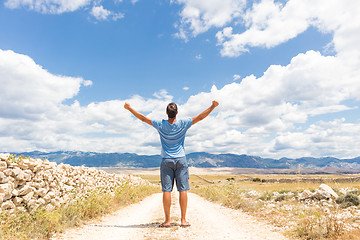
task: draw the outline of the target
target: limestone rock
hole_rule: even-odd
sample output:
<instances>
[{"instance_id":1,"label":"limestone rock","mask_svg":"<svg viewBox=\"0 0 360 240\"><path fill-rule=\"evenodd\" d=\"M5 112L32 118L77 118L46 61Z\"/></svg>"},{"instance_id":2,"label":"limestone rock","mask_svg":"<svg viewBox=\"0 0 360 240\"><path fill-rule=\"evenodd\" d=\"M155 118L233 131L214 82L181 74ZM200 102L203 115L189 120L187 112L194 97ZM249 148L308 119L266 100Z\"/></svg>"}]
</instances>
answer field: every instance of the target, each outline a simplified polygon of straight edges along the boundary
<instances>
[{"instance_id":1,"label":"limestone rock","mask_svg":"<svg viewBox=\"0 0 360 240\"><path fill-rule=\"evenodd\" d=\"M4 195L4 200L10 199L12 195L12 191L14 190L14 184L10 183L6 183L4 184L0 184L0 193L3 193Z\"/></svg>"},{"instance_id":2,"label":"limestone rock","mask_svg":"<svg viewBox=\"0 0 360 240\"><path fill-rule=\"evenodd\" d=\"M43 198L39 198L37 201L38 204L41 205L45 205L46 203L44 199Z\"/></svg>"},{"instance_id":3,"label":"limestone rock","mask_svg":"<svg viewBox=\"0 0 360 240\"><path fill-rule=\"evenodd\" d=\"M27 202L28 207L31 211L36 209L40 206L39 205L36 200L32 199Z\"/></svg>"},{"instance_id":4,"label":"limestone rock","mask_svg":"<svg viewBox=\"0 0 360 240\"><path fill-rule=\"evenodd\" d=\"M34 192L30 192L24 196L23 197L24 202L29 203L29 202L32 198L34 196Z\"/></svg>"},{"instance_id":5,"label":"limestone rock","mask_svg":"<svg viewBox=\"0 0 360 240\"><path fill-rule=\"evenodd\" d=\"M10 168L6 169L2 172L7 176L8 176L8 177L13 175L13 169L8 169Z\"/></svg>"},{"instance_id":6,"label":"limestone rock","mask_svg":"<svg viewBox=\"0 0 360 240\"><path fill-rule=\"evenodd\" d=\"M16 189L15 188L12 192L12 196L17 196L15 197L19 196L19 191Z\"/></svg>"},{"instance_id":7,"label":"limestone rock","mask_svg":"<svg viewBox=\"0 0 360 240\"><path fill-rule=\"evenodd\" d=\"M40 159L36 159L19 157L12 157L8 154L0 154L0 206L2 209L9 210L16 208L22 211L33 210L44 204L46 210L50 211L64 204L74 201L79 198L84 198L88 196L93 189L99 188L103 191L109 193L113 193L117 187L121 186L125 182L135 185L141 184L145 181L137 177L114 174L110 174L104 171L85 167L74 167L67 164L60 164L58 165L54 162L44 161ZM254 196L260 193L253 192ZM26 209L21 205L26 204Z\"/></svg>"},{"instance_id":8,"label":"limestone rock","mask_svg":"<svg viewBox=\"0 0 360 240\"><path fill-rule=\"evenodd\" d=\"M316 189L312 196L313 199L321 200L323 199L327 199L331 198L331 196L328 192L318 189Z\"/></svg>"},{"instance_id":9,"label":"limestone rock","mask_svg":"<svg viewBox=\"0 0 360 240\"><path fill-rule=\"evenodd\" d=\"M0 159L3 160L7 160L10 156L10 154L8 153L0 153Z\"/></svg>"},{"instance_id":10,"label":"limestone rock","mask_svg":"<svg viewBox=\"0 0 360 240\"><path fill-rule=\"evenodd\" d=\"M31 185L27 185L23 186L23 187L19 189L19 194L20 196L25 195L31 192L32 190L33 192L33 188L31 187L29 186Z\"/></svg>"},{"instance_id":11,"label":"limestone rock","mask_svg":"<svg viewBox=\"0 0 360 240\"><path fill-rule=\"evenodd\" d=\"M260 193L254 190L252 191L250 191L246 194L250 197L257 197L261 195Z\"/></svg>"},{"instance_id":12,"label":"limestone rock","mask_svg":"<svg viewBox=\"0 0 360 240\"><path fill-rule=\"evenodd\" d=\"M9 182L9 178L2 172L0 172L0 184L6 183Z\"/></svg>"},{"instance_id":13,"label":"limestone rock","mask_svg":"<svg viewBox=\"0 0 360 240\"><path fill-rule=\"evenodd\" d=\"M6 169L7 169L7 163L4 161L0 161L0 171L2 171Z\"/></svg>"},{"instance_id":14,"label":"limestone rock","mask_svg":"<svg viewBox=\"0 0 360 240\"><path fill-rule=\"evenodd\" d=\"M47 194L48 190L47 192L47 189L43 188L41 188L37 190L36 193L38 196L43 197Z\"/></svg>"},{"instance_id":15,"label":"limestone rock","mask_svg":"<svg viewBox=\"0 0 360 240\"><path fill-rule=\"evenodd\" d=\"M15 207L15 204L10 200L7 201L2 203L1 208L5 210L14 209L15 209L16 205Z\"/></svg>"},{"instance_id":16,"label":"limestone rock","mask_svg":"<svg viewBox=\"0 0 360 240\"><path fill-rule=\"evenodd\" d=\"M311 197L313 193L309 190L304 190L303 192L299 194L299 199L301 200L305 200L311 198Z\"/></svg>"},{"instance_id":17,"label":"limestone rock","mask_svg":"<svg viewBox=\"0 0 360 240\"><path fill-rule=\"evenodd\" d=\"M15 197L13 200L13 202L16 206L20 206L23 201L23 199L19 197Z\"/></svg>"},{"instance_id":18,"label":"limestone rock","mask_svg":"<svg viewBox=\"0 0 360 240\"><path fill-rule=\"evenodd\" d=\"M335 199L337 199L339 197L337 193L335 193L335 192L332 188L325 184L321 184L319 187L319 191L320 190L327 193L328 194Z\"/></svg>"}]
</instances>

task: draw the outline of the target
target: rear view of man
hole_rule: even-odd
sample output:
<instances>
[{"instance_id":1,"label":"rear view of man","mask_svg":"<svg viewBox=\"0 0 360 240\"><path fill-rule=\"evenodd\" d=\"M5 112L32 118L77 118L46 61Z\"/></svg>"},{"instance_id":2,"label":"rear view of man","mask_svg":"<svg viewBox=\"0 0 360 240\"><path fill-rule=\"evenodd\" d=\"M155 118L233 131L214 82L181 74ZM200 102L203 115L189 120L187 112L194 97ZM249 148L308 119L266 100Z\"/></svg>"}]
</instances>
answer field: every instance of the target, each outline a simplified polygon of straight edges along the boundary
<instances>
[{"instance_id":1,"label":"rear view of man","mask_svg":"<svg viewBox=\"0 0 360 240\"><path fill-rule=\"evenodd\" d=\"M187 201L188 202L187 192L189 189L189 175L188 166L185 153L184 146L185 135L187 131L191 126L207 117L219 103L214 100L211 106L196 117L177 120L176 116L178 112L176 103L171 103L167 105L166 112L169 118L166 120L152 120L132 108L129 103L125 103L124 108L128 110L136 117L142 121L156 128L159 133L162 147L161 152L162 160L160 170L162 190L163 192L163 204L165 216L165 221L159 227L170 227L170 218L171 194L175 179L177 188L179 192L179 200L181 212L181 227L187 227L191 225L186 220Z\"/></svg>"}]
</instances>

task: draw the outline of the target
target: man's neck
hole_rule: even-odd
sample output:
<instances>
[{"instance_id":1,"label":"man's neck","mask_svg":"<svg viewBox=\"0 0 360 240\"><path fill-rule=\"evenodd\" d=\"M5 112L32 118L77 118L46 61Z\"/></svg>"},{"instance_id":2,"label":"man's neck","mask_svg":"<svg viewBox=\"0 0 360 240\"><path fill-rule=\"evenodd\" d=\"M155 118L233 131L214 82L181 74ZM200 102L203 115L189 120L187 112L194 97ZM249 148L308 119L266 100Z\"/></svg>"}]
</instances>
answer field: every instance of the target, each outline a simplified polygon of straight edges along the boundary
<instances>
[{"instance_id":1,"label":"man's neck","mask_svg":"<svg viewBox=\"0 0 360 240\"><path fill-rule=\"evenodd\" d=\"M175 123L176 121L176 117L174 118L168 118L168 122L171 124Z\"/></svg>"}]
</instances>

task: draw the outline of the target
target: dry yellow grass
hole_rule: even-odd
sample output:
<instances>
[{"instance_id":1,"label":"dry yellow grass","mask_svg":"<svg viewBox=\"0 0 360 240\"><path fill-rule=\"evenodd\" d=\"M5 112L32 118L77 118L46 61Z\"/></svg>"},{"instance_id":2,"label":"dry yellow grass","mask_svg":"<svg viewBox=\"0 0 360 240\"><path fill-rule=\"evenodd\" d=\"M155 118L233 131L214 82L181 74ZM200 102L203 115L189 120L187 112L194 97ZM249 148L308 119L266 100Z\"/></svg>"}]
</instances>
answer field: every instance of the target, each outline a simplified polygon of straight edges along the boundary
<instances>
[{"instance_id":1,"label":"dry yellow grass","mask_svg":"<svg viewBox=\"0 0 360 240\"><path fill-rule=\"evenodd\" d=\"M266 182L255 182L251 180L244 181L244 176L224 175L204 175L199 177L210 180L215 184L211 184L198 177L190 177L191 186L192 191L212 201L218 202L226 206L245 211L259 218L264 219L275 226L285 229L289 236L302 239L360 239L359 231L356 229L350 229L344 226L351 226L356 219L349 219L340 221L334 217L338 214L342 214L343 210L336 204L332 207L323 206L320 202L308 205L304 202L300 202L294 197L300 192L306 189L317 189L321 183L312 183L294 182L290 183ZM337 190L343 188L355 188L360 189L360 182L354 182L340 183L330 182L326 184ZM283 178L299 178L299 176L279 175L251 175L252 178L266 179ZM318 178L347 178L347 175L317 175L301 176L301 177ZM276 191L281 193L292 192L294 195L289 196L281 194L281 198L275 198L272 193ZM249 197L246 193L254 190L259 192L260 196Z\"/></svg>"},{"instance_id":2,"label":"dry yellow grass","mask_svg":"<svg viewBox=\"0 0 360 240\"><path fill-rule=\"evenodd\" d=\"M205 179L213 182L217 185L226 184L231 184L236 186L244 191L249 191L253 190L260 191L282 191L286 190L291 191L302 191L306 189L316 189L321 184L317 183L313 183L295 182L290 183L268 182L255 182L252 180L244 181L247 177L243 176L229 175L198 175ZM347 178L350 176L344 175L306 175L299 177L298 175L294 176L288 175L250 175L254 178L265 179L274 179L291 178L295 179L304 178ZM360 182L348 182L344 183L330 182L325 183L331 187L336 188L356 187L360 189ZM190 175L190 183L192 187L212 185L207 182L201 179L194 175Z\"/></svg>"},{"instance_id":3,"label":"dry yellow grass","mask_svg":"<svg viewBox=\"0 0 360 240\"><path fill-rule=\"evenodd\" d=\"M255 182L252 180L244 181L250 177L262 179L277 179L290 178L294 179L305 178L347 178L350 176L348 175L282 175L250 175L246 176L242 175L223 175L219 174L215 175L198 175L190 174L190 189L197 188L201 186L220 185L226 185L230 184L235 186L244 191L253 191L251 190L260 191L302 191L306 189L312 190L319 187L320 183L313 183L295 182L291 183L267 182ZM360 182L347 182L343 183L331 182L326 182L330 187L338 189L347 187L360 189ZM160 175L135 175L151 182L152 183L160 185ZM351 176L360 176L360 175L349 175Z\"/></svg>"}]
</instances>

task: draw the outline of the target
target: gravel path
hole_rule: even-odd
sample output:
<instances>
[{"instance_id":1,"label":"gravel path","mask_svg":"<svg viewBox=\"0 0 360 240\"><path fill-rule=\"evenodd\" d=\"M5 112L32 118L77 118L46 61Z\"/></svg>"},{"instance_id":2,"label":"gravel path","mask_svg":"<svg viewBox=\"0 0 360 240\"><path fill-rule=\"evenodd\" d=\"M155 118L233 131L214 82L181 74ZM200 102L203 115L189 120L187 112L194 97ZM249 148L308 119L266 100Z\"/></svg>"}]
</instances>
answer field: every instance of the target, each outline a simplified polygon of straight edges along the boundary
<instances>
[{"instance_id":1,"label":"gravel path","mask_svg":"<svg viewBox=\"0 0 360 240\"><path fill-rule=\"evenodd\" d=\"M235 239L250 240L260 239L277 240L288 239L279 233L272 231L271 227L240 211L235 210L223 207L205 200L197 195L189 193L189 198L187 219L191 223L191 227L187 228L181 228L179 224L180 211L178 201L178 193L174 191L172 194L173 198L172 205L172 227L168 228L159 228L158 225L163 221L162 194L155 194L145 199L140 203L134 204L120 210L114 214L103 217L101 221L95 222L79 228L70 230L64 234L52 239L82 239L86 240L111 239L174 239Z\"/></svg>"}]
</instances>

